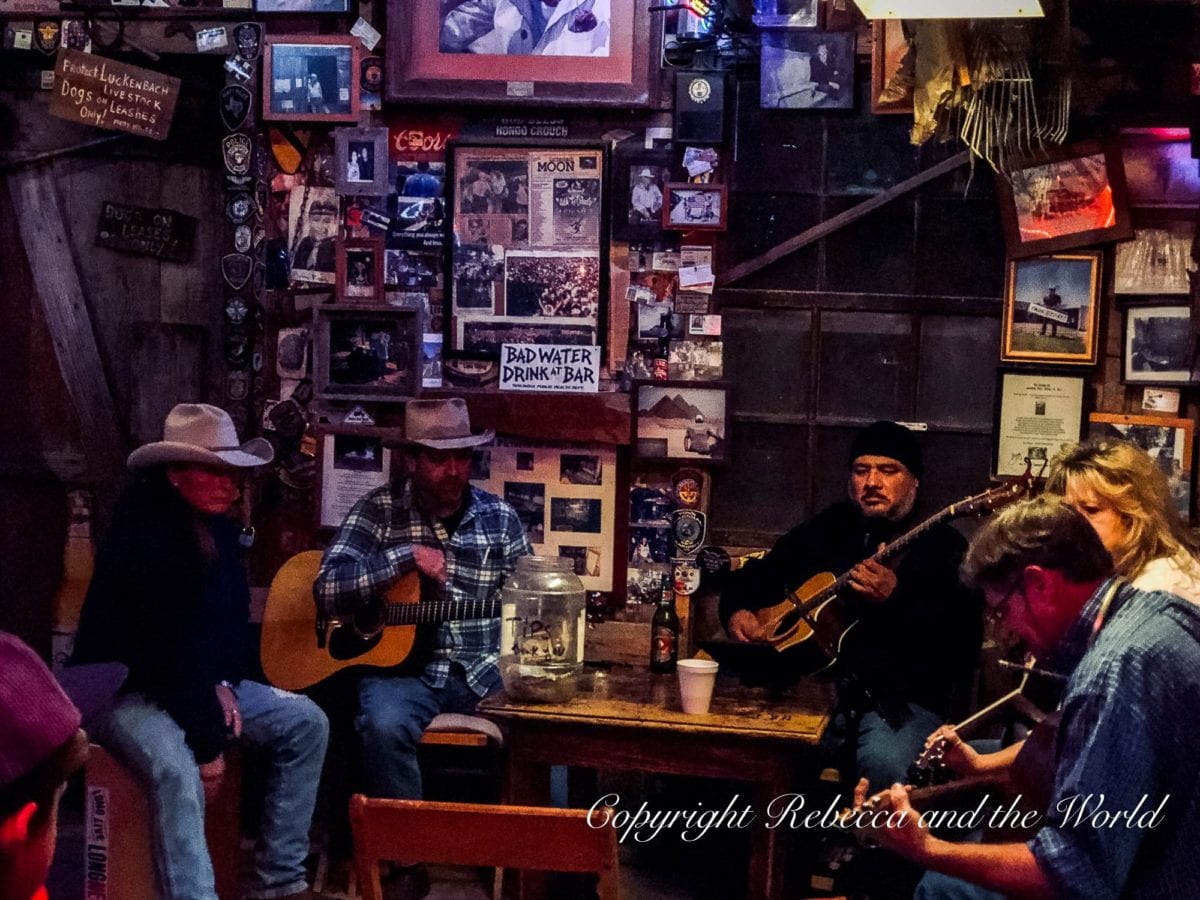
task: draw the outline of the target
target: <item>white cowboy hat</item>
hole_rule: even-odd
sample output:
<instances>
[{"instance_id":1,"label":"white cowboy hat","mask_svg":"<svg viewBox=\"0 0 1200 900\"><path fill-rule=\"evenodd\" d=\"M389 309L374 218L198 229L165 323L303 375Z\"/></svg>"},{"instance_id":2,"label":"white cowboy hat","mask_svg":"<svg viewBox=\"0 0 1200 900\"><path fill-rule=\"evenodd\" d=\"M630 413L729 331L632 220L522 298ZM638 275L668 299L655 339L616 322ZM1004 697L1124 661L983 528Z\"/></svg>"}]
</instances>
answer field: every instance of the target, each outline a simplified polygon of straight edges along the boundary
<instances>
[{"instance_id":1,"label":"white cowboy hat","mask_svg":"<svg viewBox=\"0 0 1200 900\"><path fill-rule=\"evenodd\" d=\"M435 449L458 449L478 446L490 442L495 434L492 430L472 434L466 401L458 397L441 400L410 400L405 409L405 436L401 443Z\"/></svg>"},{"instance_id":2,"label":"white cowboy hat","mask_svg":"<svg viewBox=\"0 0 1200 900\"><path fill-rule=\"evenodd\" d=\"M147 444L134 451L126 462L131 470L166 463L189 463L220 466L249 467L270 463L273 458L273 447L264 438L254 438L243 443L239 441L235 426L226 412L212 405L185 403L174 406L164 422L164 440Z\"/></svg>"},{"instance_id":3,"label":"white cowboy hat","mask_svg":"<svg viewBox=\"0 0 1200 900\"><path fill-rule=\"evenodd\" d=\"M649 168L644 168L639 172L639 177L648 177L653 178L654 176L653 172Z\"/></svg>"}]
</instances>

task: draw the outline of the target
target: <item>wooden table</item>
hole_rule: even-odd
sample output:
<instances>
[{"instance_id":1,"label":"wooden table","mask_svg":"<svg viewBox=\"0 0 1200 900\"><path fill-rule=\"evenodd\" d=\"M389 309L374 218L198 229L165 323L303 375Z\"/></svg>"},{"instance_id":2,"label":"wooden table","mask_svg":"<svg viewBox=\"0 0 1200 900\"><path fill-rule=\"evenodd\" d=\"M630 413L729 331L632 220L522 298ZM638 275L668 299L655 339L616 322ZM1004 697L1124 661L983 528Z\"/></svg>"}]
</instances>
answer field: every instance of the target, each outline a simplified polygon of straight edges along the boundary
<instances>
[{"instance_id":1,"label":"wooden table","mask_svg":"<svg viewBox=\"0 0 1200 900\"><path fill-rule=\"evenodd\" d=\"M752 829L748 898L781 897L783 869L779 830L762 828L768 803L793 789L793 777L827 727L834 700L832 686L809 680L782 693L744 687L719 676L710 712L704 716L681 713L677 678L673 675L653 675L644 667L620 667L604 670L584 670L578 695L568 702L536 704L511 700L502 692L480 701L477 713L499 722L508 730L508 790L510 803L545 806L549 799L549 768L554 765L651 772L746 782L751 785L748 802L757 813Z\"/></svg>"}]
</instances>

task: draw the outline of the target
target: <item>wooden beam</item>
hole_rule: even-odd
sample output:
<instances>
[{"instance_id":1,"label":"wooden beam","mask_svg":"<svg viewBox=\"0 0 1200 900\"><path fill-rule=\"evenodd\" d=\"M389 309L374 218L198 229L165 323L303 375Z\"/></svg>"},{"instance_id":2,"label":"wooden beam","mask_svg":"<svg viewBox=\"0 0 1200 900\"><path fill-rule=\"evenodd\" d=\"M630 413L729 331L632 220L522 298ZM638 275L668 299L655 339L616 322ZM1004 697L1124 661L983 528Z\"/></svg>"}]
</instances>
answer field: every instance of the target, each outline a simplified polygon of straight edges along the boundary
<instances>
[{"instance_id":1,"label":"wooden beam","mask_svg":"<svg viewBox=\"0 0 1200 900\"><path fill-rule=\"evenodd\" d=\"M71 398L81 430L86 439L89 468L100 509L106 517L115 500L118 486L123 482L125 442L72 251L51 166L46 164L24 168L6 177L37 294L39 298L66 389Z\"/></svg>"},{"instance_id":2,"label":"wooden beam","mask_svg":"<svg viewBox=\"0 0 1200 900\"><path fill-rule=\"evenodd\" d=\"M823 238L858 220L884 205L905 195L919 187L967 163L970 157L969 151L963 151L897 184L883 192L786 240L756 257L741 263L729 269L717 287L726 287Z\"/></svg>"}]
</instances>

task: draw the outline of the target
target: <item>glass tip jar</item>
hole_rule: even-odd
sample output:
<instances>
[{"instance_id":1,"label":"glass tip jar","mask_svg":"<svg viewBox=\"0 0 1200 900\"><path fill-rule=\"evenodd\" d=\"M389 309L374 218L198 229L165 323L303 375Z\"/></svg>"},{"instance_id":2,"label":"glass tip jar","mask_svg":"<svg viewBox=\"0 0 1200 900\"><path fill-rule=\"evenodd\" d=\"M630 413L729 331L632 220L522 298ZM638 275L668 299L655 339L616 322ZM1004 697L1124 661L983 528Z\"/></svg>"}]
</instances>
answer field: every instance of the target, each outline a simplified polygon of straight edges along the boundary
<instances>
[{"instance_id":1,"label":"glass tip jar","mask_svg":"<svg viewBox=\"0 0 1200 900\"><path fill-rule=\"evenodd\" d=\"M507 576L501 592L501 623L500 672L506 693L513 699L540 702L564 702L576 694L583 661L585 623L585 589L573 566L573 560L564 557L526 556L518 559L515 570Z\"/></svg>"}]
</instances>

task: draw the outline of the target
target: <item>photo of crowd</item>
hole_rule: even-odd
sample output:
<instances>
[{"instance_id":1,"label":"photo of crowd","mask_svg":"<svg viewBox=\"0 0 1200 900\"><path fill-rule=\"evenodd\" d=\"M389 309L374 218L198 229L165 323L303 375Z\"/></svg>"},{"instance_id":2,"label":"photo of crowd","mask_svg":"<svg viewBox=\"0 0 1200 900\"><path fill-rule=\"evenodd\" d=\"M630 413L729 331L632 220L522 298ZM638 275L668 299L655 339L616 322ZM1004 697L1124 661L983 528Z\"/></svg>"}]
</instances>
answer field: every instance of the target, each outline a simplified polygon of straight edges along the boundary
<instances>
[{"instance_id":1,"label":"photo of crowd","mask_svg":"<svg viewBox=\"0 0 1200 900\"><path fill-rule=\"evenodd\" d=\"M512 316L533 316L594 318L598 315L599 293L599 258L593 255L561 254L528 254L515 251L507 254L505 267L506 287L506 314Z\"/></svg>"}]
</instances>

